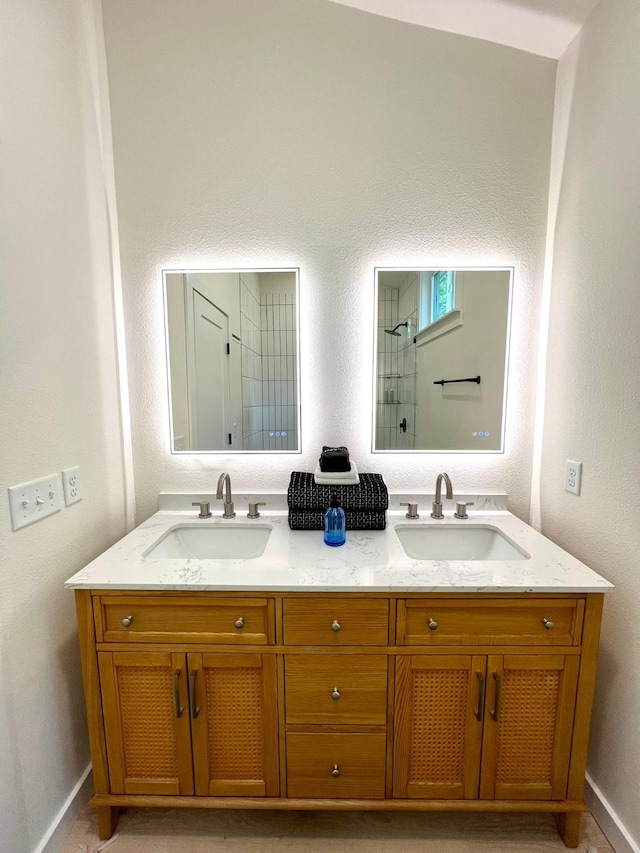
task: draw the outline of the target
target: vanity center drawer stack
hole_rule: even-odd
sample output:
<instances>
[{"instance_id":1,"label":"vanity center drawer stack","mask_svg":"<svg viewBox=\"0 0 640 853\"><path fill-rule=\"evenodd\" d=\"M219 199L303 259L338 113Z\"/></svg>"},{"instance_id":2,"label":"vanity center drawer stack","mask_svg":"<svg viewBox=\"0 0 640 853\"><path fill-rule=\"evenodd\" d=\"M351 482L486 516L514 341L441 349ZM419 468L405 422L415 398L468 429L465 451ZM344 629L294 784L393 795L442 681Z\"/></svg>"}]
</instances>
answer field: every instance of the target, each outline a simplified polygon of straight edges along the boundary
<instances>
[{"instance_id":1,"label":"vanity center drawer stack","mask_svg":"<svg viewBox=\"0 0 640 853\"><path fill-rule=\"evenodd\" d=\"M284 679L286 742L286 778L287 796L297 798L384 799L386 795L387 737L390 730L390 685L387 649L390 639L389 601L385 599L359 599L306 597L283 600Z\"/></svg>"}]
</instances>

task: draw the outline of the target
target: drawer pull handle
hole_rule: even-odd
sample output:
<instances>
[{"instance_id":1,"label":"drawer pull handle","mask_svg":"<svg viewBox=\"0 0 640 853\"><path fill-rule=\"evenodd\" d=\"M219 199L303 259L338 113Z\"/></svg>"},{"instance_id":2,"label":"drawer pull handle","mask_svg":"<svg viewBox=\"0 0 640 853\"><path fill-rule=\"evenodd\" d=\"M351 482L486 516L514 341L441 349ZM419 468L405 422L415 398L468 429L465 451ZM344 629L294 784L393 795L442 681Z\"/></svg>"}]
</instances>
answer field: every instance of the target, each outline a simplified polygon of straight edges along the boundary
<instances>
[{"instance_id":1,"label":"drawer pull handle","mask_svg":"<svg viewBox=\"0 0 640 853\"><path fill-rule=\"evenodd\" d=\"M332 769L331 774L334 778L338 778L340 775L340 770L338 764L334 764L333 771Z\"/></svg>"},{"instance_id":2,"label":"drawer pull handle","mask_svg":"<svg viewBox=\"0 0 640 853\"><path fill-rule=\"evenodd\" d=\"M184 708L181 704L180 693L180 680L181 670L176 670L173 675L174 701L176 717L180 718L184 712Z\"/></svg>"},{"instance_id":3,"label":"drawer pull handle","mask_svg":"<svg viewBox=\"0 0 640 853\"><path fill-rule=\"evenodd\" d=\"M244 625L244 621L243 617L239 617L235 622L235 627L238 629L242 629Z\"/></svg>"},{"instance_id":4,"label":"drawer pull handle","mask_svg":"<svg viewBox=\"0 0 640 853\"><path fill-rule=\"evenodd\" d=\"M493 676L495 683L494 706L493 710L490 713L491 718L497 723L499 719L501 701L502 681L501 676L497 673L493 672Z\"/></svg>"},{"instance_id":5,"label":"drawer pull handle","mask_svg":"<svg viewBox=\"0 0 640 853\"><path fill-rule=\"evenodd\" d=\"M197 697L196 684L197 670L189 673L189 683L190 699L191 715L194 720L198 717L200 709L197 703Z\"/></svg>"},{"instance_id":6,"label":"drawer pull handle","mask_svg":"<svg viewBox=\"0 0 640 853\"><path fill-rule=\"evenodd\" d=\"M338 621L334 619L331 625L331 630L335 632L337 632L341 630L341 626L339 622Z\"/></svg>"},{"instance_id":7,"label":"drawer pull handle","mask_svg":"<svg viewBox=\"0 0 640 853\"><path fill-rule=\"evenodd\" d=\"M433 631L437 630L439 626L437 621L430 617L429 617L428 621L428 625L429 629Z\"/></svg>"},{"instance_id":8,"label":"drawer pull handle","mask_svg":"<svg viewBox=\"0 0 640 853\"><path fill-rule=\"evenodd\" d=\"M482 722L484 715L484 710L486 686L484 674L476 671L476 675L478 680L478 705L475 714L478 721Z\"/></svg>"},{"instance_id":9,"label":"drawer pull handle","mask_svg":"<svg viewBox=\"0 0 640 853\"><path fill-rule=\"evenodd\" d=\"M123 618L121 623L123 627L127 628L131 626L133 619L133 615Z\"/></svg>"},{"instance_id":10,"label":"drawer pull handle","mask_svg":"<svg viewBox=\"0 0 640 853\"><path fill-rule=\"evenodd\" d=\"M555 626L553 621L544 618L543 617L542 622L547 630L553 630Z\"/></svg>"},{"instance_id":11,"label":"drawer pull handle","mask_svg":"<svg viewBox=\"0 0 640 853\"><path fill-rule=\"evenodd\" d=\"M332 699L338 701L341 697L341 696L340 692L337 687L334 687L331 695Z\"/></svg>"}]
</instances>

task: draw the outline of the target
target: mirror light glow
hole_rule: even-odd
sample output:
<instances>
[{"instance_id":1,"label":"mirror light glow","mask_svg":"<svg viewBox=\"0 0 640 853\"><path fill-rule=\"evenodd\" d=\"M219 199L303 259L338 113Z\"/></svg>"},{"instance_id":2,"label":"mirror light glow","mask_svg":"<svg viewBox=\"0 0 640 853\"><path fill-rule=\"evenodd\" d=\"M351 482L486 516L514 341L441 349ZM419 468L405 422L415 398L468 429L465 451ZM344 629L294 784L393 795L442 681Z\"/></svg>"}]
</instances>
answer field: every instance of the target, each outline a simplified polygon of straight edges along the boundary
<instances>
[{"instance_id":1,"label":"mirror light glow","mask_svg":"<svg viewBox=\"0 0 640 853\"><path fill-rule=\"evenodd\" d=\"M163 273L171 453L225 453L300 452L299 328L298 269L254 268L226 270L164 269Z\"/></svg>"},{"instance_id":2,"label":"mirror light glow","mask_svg":"<svg viewBox=\"0 0 640 853\"><path fill-rule=\"evenodd\" d=\"M373 452L440 452L503 453L510 323L512 268L413 268L376 268L376 320L374 337Z\"/></svg>"}]
</instances>

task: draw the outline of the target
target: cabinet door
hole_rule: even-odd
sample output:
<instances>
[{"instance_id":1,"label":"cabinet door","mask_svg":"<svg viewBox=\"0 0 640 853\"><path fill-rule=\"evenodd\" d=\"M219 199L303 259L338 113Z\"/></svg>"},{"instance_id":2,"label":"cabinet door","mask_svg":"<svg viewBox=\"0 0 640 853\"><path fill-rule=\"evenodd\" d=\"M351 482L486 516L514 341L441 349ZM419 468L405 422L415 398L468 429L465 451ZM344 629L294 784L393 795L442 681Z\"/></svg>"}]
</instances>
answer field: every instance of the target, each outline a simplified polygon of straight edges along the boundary
<instances>
[{"instance_id":1,"label":"cabinet door","mask_svg":"<svg viewBox=\"0 0 640 853\"><path fill-rule=\"evenodd\" d=\"M111 793L132 794L193 794L193 779L186 671L186 658L185 654L127 652L121 653L100 652L98 655Z\"/></svg>"},{"instance_id":2,"label":"cabinet door","mask_svg":"<svg viewBox=\"0 0 640 853\"><path fill-rule=\"evenodd\" d=\"M278 755L277 684L275 656L249 653L207 654L191 653L187 655L190 690L190 707L194 753L194 767L196 794L206 796L275 796L279 795Z\"/></svg>"},{"instance_id":3,"label":"cabinet door","mask_svg":"<svg viewBox=\"0 0 640 853\"><path fill-rule=\"evenodd\" d=\"M483 799L545 800L565 798L579 662L577 655L507 655L488 657L487 690L480 795Z\"/></svg>"},{"instance_id":4,"label":"cabinet door","mask_svg":"<svg viewBox=\"0 0 640 853\"><path fill-rule=\"evenodd\" d=\"M477 797L478 789L486 664L486 656L452 655L398 656L396 663L396 687L393 797L401 798L470 799Z\"/></svg>"}]
</instances>

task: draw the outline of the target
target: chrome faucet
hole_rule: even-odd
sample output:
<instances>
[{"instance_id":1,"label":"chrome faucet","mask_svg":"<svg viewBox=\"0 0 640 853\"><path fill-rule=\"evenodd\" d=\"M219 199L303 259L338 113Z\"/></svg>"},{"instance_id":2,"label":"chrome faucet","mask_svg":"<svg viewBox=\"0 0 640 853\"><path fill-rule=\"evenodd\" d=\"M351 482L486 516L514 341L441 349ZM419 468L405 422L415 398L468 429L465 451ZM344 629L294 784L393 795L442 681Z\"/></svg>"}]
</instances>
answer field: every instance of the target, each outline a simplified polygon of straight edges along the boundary
<instances>
[{"instance_id":1,"label":"chrome faucet","mask_svg":"<svg viewBox=\"0 0 640 853\"><path fill-rule=\"evenodd\" d=\"M435 500L432 505L431 517L437 519L443 518L441 492L443 478L446 486L446 498L450 500L453 498L452 485L448 474L443 472L437 475L435 493Z\"/></svg>"},{"instance_id":2,"label":"chrome faucet","mask_svg":"<svg viewBox=\"0 0 640 853\"><path fill-rule=\"evenodd\" d=\"M222 517L226 519L234 518L236 514L234 511L234 504L232 498L230 477L228 473L222 473L219 478L217 488L216 499L221 500L223 499L223 486L225 487L224 502L224 511Z\"/></svg>"}]
</instances>

